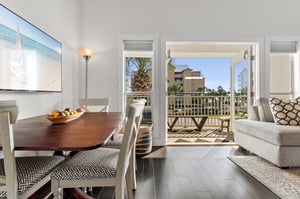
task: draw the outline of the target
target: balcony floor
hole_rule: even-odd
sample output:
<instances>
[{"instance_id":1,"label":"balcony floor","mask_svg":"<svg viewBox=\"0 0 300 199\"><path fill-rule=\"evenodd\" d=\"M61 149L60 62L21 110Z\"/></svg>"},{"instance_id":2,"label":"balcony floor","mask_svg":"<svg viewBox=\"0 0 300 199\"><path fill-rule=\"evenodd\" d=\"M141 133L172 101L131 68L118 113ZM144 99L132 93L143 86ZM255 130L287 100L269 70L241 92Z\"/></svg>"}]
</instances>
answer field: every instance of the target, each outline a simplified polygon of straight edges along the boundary
<instances>
[{"instance_id":1,"label":"balcony floor","mask_svg":"<svg viewBox=\"0 0 300 199\"><path fill-rule=\"evenodd\" d=\"M172 131L168 131L167 142L168 144L177 143L175 144L182 143L186 143L184 144L193 143L233 143L234 141L234 136L232 131L227 132L226 128L222 130L218 127L207 127L203 126L205 127L201 130L201 132L196 129L192 127L177 127L172 129Z\"/></svg>"}]
</instances>

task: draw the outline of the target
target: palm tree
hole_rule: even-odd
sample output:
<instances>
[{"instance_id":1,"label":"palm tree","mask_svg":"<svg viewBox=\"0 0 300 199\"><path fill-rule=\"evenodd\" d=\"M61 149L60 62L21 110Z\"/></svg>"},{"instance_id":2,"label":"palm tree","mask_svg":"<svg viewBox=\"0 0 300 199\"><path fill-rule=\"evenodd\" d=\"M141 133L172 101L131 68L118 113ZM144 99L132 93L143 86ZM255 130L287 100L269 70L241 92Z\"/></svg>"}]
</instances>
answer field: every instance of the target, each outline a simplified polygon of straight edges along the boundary
<instances>
[{"instance_id":1,"label":"palm tree","mask_svg":"<svg viewBox=\"0 0 300 199\"><path fill-rule=\"evenodd\" d=\"M174 92L175 93L179 92L183 92L183 88L181 84L180 83L176 83L168 87L168 92L170 93Z\"/></svg>"},{"instance_id":2,"label":"palm tree","mask_svg":"<svg viewBox=\"0 0 300 199\"><path fill-rule=\"evenodd\" d=\"M150 58L142 58L134 57L130 57L125 61L129 64L135 67L136 70L133 71L133 74L131 82L131 90L134 92L143 92L150 91L152 86L150 77L149 72L151 68L152 64L152 59Z\"/></svg>"}]
</instances>

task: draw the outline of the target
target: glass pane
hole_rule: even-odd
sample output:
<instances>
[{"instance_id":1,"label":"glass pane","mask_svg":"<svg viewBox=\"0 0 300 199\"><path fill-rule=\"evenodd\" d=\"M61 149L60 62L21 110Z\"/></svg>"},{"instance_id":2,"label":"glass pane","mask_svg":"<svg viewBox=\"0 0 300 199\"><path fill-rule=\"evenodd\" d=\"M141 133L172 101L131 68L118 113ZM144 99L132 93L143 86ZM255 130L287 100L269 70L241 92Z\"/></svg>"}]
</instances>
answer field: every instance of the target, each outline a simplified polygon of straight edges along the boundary
<instances>
[{"instance_id":1,"label":"glass pane","mask_svg":"<svg viewBox=\"0 0 300 199\"><path fill-rule=\"evenodd\" d=\"M144 52L141 51L137 52L128 52L130 53L125 52L125 91L125 103L130 99L146 99L146 102L143 114L143 118L142 123L145 124L151 124L152 122L152 65L153 61L151 56L154 53L150 52Z\"/></svg>"},{"instance_id":2,"label":"glass pane","mask_svg":"<svg viewBox=\"0 0 300 199\"><path fill-rule=\"evenodd\" d=\"M248 62L245 58L245 60L239 63L234 66L235 80L235 118L246 118L247 116L247 104L248 80Z\"/></svg>"},{"instance_id":3,"label":"glass pane","mask_svg":"<svg viewBox=\"0 0 300 199\"><path fill-rule=\"evenodd\" d=\"M128 92L150 92L152 89L152 58L146 57L126 57L125 60L126 66L126 71L125 78L126 84L125 91Z\"/></svg>"}]
</instances>

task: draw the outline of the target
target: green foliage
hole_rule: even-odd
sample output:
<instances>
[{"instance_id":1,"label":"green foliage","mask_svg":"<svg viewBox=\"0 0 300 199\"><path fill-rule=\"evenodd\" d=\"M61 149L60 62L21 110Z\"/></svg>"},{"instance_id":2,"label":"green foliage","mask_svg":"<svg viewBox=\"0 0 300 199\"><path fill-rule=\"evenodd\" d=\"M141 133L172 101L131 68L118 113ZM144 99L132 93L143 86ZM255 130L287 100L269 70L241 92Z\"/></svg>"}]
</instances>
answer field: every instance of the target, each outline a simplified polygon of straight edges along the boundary
<instances>
[{"instance_id":1,"label":"green foliage","mask_svg":"<svg viewBox=\"0 0 300 199\"><path fill-rule=\"evenodd\" d=\"M168 87L168 91L169 93L174 92L174 93L179 92L183 92L183 88L181 84L180 83L176 83Z\"/></svg>"},{"instance_id":2,"label":"green foliage","mask_svg":"<svg viewBox=\"0 0 300 199\"><path fill-rule=\"evenodd\" d=\"M229 91L228 93L222 86L218 86L216 91L216 89L210 89L205 87L201 88L197 88L199 89L197 91L200 93L197 95L206 96L225 96L229 95Z\"/></svg>"},{"instance_id":3,"label":"green foliage","mask_svg":"<svg viewBox=\"0 0 300 199\"><path fill-rule=\"evenodd\" d=\"M151 83L151 79L148 73L152 66L152 59L150 58L143 58L135 57L131 57L126 59L127 65L131 65L135 67L132 78L131 83L131 90L135 92L143 92L150 91L151 89L152 84Z\"/></svg>"}]
</instances>

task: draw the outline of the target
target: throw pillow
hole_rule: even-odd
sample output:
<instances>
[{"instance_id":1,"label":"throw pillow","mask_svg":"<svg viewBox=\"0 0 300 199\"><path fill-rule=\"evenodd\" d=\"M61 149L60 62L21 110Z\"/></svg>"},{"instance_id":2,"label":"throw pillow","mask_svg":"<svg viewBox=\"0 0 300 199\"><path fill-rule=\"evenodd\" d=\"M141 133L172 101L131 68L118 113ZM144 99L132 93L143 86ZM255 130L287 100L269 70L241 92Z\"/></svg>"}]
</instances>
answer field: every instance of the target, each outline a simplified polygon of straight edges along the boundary
<instances>
[{"instance_id":1,"label":"throw pillow","mask_svg":"<svg viewBox=\"0 0 300 199\"><path fill-rule=\"evenodd\" d=\"M277 98L270 98L269 101L270 106L274 119L275 123L281 125L288 125L295 126L300 125L300 97L299 97L296 99L285 101L281 99Z\"/></svg>"},{"instance_id":2,"label":"throw pillow","mask_svg":"<svg viewBox=\"0 0 300 199\"><path fill-rule=\"evenodd\" d=\"M256 106L250 106L249 110L248 111L248 119L256 121L260 121L258 110L258 107Z\"/></svg>"},{"instance_id":3,"label":"throw pillow","mask_svg":"<svg viewBox=\"0 0 300 199\"><path fill-rule=\"evenodd\" d=\"M260 121L270 122L274 122L273 116L271 111L269 103L269 99L267 98L260 98L256 100L256 103L258 107L258 112Z\"/></svg>"}]
</instances>

